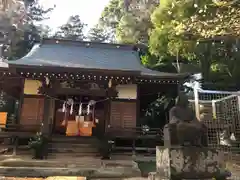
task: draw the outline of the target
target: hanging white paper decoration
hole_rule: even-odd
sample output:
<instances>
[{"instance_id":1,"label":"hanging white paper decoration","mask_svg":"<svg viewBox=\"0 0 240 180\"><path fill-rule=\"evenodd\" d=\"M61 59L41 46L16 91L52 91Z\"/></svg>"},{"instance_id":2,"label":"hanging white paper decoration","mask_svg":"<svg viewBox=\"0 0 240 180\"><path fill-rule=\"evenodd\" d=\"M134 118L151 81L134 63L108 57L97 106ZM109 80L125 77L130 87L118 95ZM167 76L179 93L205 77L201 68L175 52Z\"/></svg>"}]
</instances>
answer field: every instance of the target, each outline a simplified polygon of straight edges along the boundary
<instances>
[{"instance_id":1,"label":"hanging white paper decoration","mask_svg":"<svg viewBox=\"0 0 240 180\"><path fill-rule=\"evenodd\" d=\"M63 103L62 112L66 112L67 105L68 105L72 106L70 108L70 114L74 113L73 112L73 110L74 100L70 98L68 100Z\"/></svg>"},{"instance_id":2,"label":"hanging white paper decoration","mask_svg":"<svg viewBox=\"0 0 240 180\"><path fill-rule=\"evenodd\" d=\"M62 112L66 112L66 102L63 103Z\"/></svg>"},{"instance_id":3,"label":"hanging white paper decoration","mask_svg":"<svg viewBox=\"0 0 240 180\"><path fill-rule=\"evenodd\" d=\"M74 113L73 112L74 100L70 98L70 99L67 100L67 104L70 105L70 114Z\"/></svg>"},{"instance_id":4,"label":"hanging white paper decoration","mask_svg":"<svg viewBox=\"0 0 240 180\"><path fill-rule=\"evenodd\" d=\"M80 101L79 110L79 112L78 113L80 117L82 114L82 103Z\"/></svg>"},{"instance_id":5,"label":"hanging white paper decoration","mask_svg":"<svg viewBox=\"0 0 240 180\"><path fill-rule=\"evenodd\" d=\"M7 103L5 99L5 93L2 91L1 90L0 97L0 108L4 107L6 104Z\"/></svg>"},{"instance_id":6,"label":"hanging white paper decoration","mask_svg":"<svg viewBox=\"0 0 240 180\"><path fill-rule=\"evenodd\" d=\"M96 101L92 100L90 100L87 107L87 114L91 113L90 112L90 107L96 104Z\"/></svg>"},{"instance_id":7,"label":"hanging white paper decoration","mask_svg":"<svg viewBox=\"0 0 240 180\"><path fill-rule=\"evenodd\" d=\"M88 104L87 109L87 114L91 113L90 112L90 104Z\"/></svg>"}]
</instances>

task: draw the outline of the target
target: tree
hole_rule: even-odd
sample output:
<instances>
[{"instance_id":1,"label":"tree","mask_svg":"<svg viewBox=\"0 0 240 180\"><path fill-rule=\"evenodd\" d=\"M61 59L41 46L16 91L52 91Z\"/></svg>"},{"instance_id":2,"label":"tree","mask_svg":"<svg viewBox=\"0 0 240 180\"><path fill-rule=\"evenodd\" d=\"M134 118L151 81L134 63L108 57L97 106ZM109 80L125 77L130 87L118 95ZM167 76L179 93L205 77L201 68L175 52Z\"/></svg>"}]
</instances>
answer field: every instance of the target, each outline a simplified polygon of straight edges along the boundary
<instances>
[{"instance_id":1,"label":"tree","mask_svg":"<svg viewBox=\"0 0 240 180\"><path fill-rule=\"evenodd\" d=\"M57 38L62 38L72 40L83 40L85 39L84 32L83 33L85 26L86 28L86 24L84 24L81 20L79 15L73 15L75 16L70 16L66 24L63 24L63 25L59 27L59 29L54 36Z\"/></svg>"},{"instance_id":2,"label":"tree","mask_svg":"<svg viewBox=\"0 0 240 180\"><path fill-rule=\"evenodd\" d=\"M158 4L159 0L138 0L134 1L128 0L111 0L107 7L106 6L104 10L100 19L100 24L111 33L113 34L116 39L119 43L138 43L147 44L149 39L148 32L152 28L152 24L150 18L152 12Z\"/></svg>"},{"instance_id":3,"label":"tree","mask_svg":"<svg viewBox=\"0 0 240 180\"><path fill-rule=\"evenodd\" d=\"M50 38L52 36L51 33L52 31L50 27L49 26L40 24L41 25L36 26L38 30L39 34L42 38Z\"/></svg>"},{"instance_id":4,"label":"tree","mask_svg":"<svg viewBox=\"0 0 240 180\"><path fill-rule=\"evenodd\" d=\"M124 14L124 4L123 0L110 0L109 4L105 7L102 13L99 21L99 25L103 27L107 32L112 35L115 40L116 38L116 31L118 26L121 19Z\"/></svg>"},{"instance_id":5,"label":"tree","mask_svg":"<svg viewBox=\"0 0 240 180\"><path fill-rule=\"evenodd\" d=\"M98 25L95 26L89 30L87 38L91 41L96 42L110 42L111 40L111 38L108 32L106 32L103 28Z\"/></svg>"},{"instance_id":6,"label":"tree","mask_svg":"<svg viewBox=\"0 0 240 180\"><path fill-rule=\"evenodd\" d=\"M183 33L185 32L182 27L182 22L186 21L199 12L194 6L195 0L186 0L182 1L178 0L164 0L155 10L152 15L152 21L154 28L150 34L150 40L149 44L150 48L150 52L159 57L160 61L167 58L168 56L172 56L176 57L175 62L180 58L187 60L191 65L191 63L200 65L205 78L205 79L209 79L209 72L211 64L211 59L209 59L209 48L205 48L205 46L196 46L197 39L192 39L188 37L188 34ZM203 8L211 0L202 0L198 6Z\"/></svg>"},{"instance_id":7,"label":"tree","mask_svg":"<svg viewBox=\"0 0 240 180\"><path fill-rule=\"evenodd\" d=\"M33 22L39 22L49 18L49 13L53 11L55 7L53 7L45 9L38 3L40 1L38 0L26 0L26 1L28 8L28 16L31 21L30 20L31 24Z\"/></svg>"},{"instance_id":8,"label":"tree","mask_svg":"<svg viewBox=\"0 0 240 180\"><path fill-rule=\"evenodd\" d=\"M194 6L197 12L196 14L192 15L190 19L186 19L182 24L182 30L186 31L190 33L195 36L197 36L203 38L213 38L217 36L227 36L238 37L240 34L240 1L238 0L212 0L212 2L204 5L205 6L199 6L199 4L195 3Z\"/></svg>"},{"instance_id":9,"label":"tree","mask_svg":"<svg viewBox=\"0 0 240 180\"><path fill-rule=\"evenodd\" d=\"M194 7L197 13L196 13L189 18L181 22L181 25L176 26L182 34L187 34L197 40L196 53L201 59L201 65L204 73L205 79L222 81L224 80L231 83L236 83L240 77L240 72L236 69L240 64L239 58L240 56L238 49L240 48L239 43L240 25L239 27L240 19L240 0L211 0L213 1L208 1L204 4L200 4L195 2ZM204 49L204 51L198 51Z\"/></svg>"},{"instance_id":10,"label":"tree","mask_svg":"<svg viewBox=\"0 0 240 180\"><path fill-rule=\"evenodd\" d=\"M178 0L167 0L161 1L161 5L156 9L152 15L152 20L154 27L150 34L150 40L149 44L150 48L150 52L157 56L162 57L172 56L184 58L188 60L188 63L191 63L199 65L202 71L204 79L207 81L221 81L225 80L226 82L235 81L240 77L240 73L236 69L239 63L239 53L235 50L239 48L237 37L238 37L239 11L239 2L230 0L227 4L225 1L207 0L198 1L190 0L186 0L182 1Z\"/></svg>"},{"instance_id":11,"label":"tree","mask_svg":"<svg viewBox=\"0 0 240 180\"><path fill-rule=\"evenodd\" d=\"M148 44L149 36L149 32L152 28L152 23L150 18L153 11L157 6L159 2L158 0L139 0L135 1L131 1L128 6L127 11L126 9L120 21L116 31L117 35L117 40L122 43L138 43L147 45Z\"/></svg>"},{"instance_id":12,"label":"tree","mask_svg":"<svg viewBox=\"0 0 240 180\"><path fill-rule=\"evenodd\" d=\"M43 9L38 3L38 0L26 0L26 7L28 7L27 15L25 25L21 30L16 29L16 30L13 37L14 41L10 41L10 43L6 46L5 47L5 55L4 53L5 58L9 59L10 60L14 59L18 59L22 57L28 53L29 52L36 41L40 40L41 36L40 32L41 30L42 29L35 25L36 22L40 23L39 22L47 18L48 18L48 14L54 9L52 8Z\"/></svg>"}]
</instances>

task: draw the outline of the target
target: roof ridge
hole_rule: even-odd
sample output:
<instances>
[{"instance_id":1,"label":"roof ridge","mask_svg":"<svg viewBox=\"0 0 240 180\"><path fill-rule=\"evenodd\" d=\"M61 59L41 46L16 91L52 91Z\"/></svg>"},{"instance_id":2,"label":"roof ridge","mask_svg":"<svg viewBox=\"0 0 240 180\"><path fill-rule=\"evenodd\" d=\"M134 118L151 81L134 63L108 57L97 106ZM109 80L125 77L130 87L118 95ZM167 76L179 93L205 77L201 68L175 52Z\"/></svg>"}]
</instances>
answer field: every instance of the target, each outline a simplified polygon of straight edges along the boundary
<instances>
[{"instance_id":1,"label":"roof ridge","mask_svg":"<svg viewBox=\"0 0 240 180\"><path fill-rule=\"evenodd\" d=\"M112 49L129 50L133 51L137 51L136 45L127 44L123 44L107 43L100 42L82 41L77 41L68 39L50 38L45 38L41 40L41 43L42 45L47 44L57 44L66 45L79 46L92 47L97 48Z\"/></svg>"}]
</instances>

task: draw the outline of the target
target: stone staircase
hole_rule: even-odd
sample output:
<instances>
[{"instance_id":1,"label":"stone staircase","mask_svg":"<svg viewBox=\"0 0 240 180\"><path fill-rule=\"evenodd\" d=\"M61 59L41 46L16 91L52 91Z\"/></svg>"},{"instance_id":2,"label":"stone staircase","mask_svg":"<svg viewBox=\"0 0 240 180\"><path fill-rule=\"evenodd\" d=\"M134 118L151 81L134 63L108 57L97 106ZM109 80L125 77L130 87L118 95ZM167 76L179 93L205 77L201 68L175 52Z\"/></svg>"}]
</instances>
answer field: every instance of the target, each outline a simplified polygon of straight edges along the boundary
<instances>
[{"instance_id":1,"label":"stone staircase","mask_svg":"<svg viewBox=\"0 0 240 180\"><path fill-rule=\"evenodd\" d=\"M70 157L87 157L87 156L91 157L95 157L100 155L99 152L99 147L100 143L98 139L94 137L77 137L57 136L52 136L50 140L48 148L48 159L53 159L66 158L66 159Z\"/></svg>"}]
</instances>

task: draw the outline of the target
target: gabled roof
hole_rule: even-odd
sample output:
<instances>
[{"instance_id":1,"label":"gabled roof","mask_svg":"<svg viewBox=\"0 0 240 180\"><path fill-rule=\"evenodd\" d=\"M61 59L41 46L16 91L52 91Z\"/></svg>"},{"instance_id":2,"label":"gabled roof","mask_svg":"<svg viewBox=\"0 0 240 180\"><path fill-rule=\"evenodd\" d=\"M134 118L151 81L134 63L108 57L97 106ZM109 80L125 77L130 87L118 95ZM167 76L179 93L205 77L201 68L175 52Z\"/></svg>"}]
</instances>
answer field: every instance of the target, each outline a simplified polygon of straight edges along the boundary
<instances>
[{"instance_id":1,"label":"gabled roof","mask_svg":"<svg viewBox=\"0 0 240 180\"><path fill-rule=\"evenodd\" d=\"M9 61L9 66L23 66L30 67L35 66L48 67L71 68L103 70L120 71L130 71L134 72L139 73L140 76L154 76L168 78L166 77L172 78L181 76L180 74L170 73L165 73L151 70L146 68L141 64L139 55L137 50L134 50L134 46L129 45L111 44L103 43L83 42L63 40L50 39L46 39L41 42L43 43L35 44L30 52L27 55L20 59L15 61Z\"/></svg>"}]
</instances>

